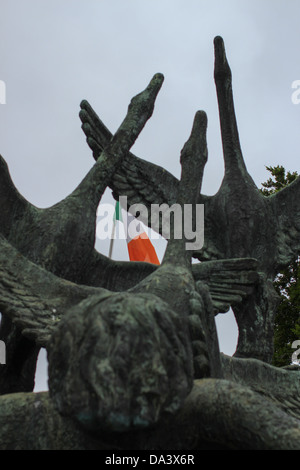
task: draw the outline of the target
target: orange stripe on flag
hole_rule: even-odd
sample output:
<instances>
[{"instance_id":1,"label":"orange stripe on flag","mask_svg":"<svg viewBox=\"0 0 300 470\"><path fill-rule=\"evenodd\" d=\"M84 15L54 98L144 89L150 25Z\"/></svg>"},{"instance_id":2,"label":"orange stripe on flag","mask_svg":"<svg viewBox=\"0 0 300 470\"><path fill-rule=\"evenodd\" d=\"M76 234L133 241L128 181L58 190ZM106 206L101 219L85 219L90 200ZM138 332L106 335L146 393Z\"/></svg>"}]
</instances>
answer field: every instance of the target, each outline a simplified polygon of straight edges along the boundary
<instances>
[{"instance_id":1,"label":"orange stripe on flag","mask_svg":"<svg viewBox=\"0 0 300 470\"><path fill-rule=\"evenodd\" d=\"M150 240L145 232L140 235L132 239L128 244L128 250L130 261L142 261L151 263L159 265L160 263L157 256L154 248Z\"/></svg>"},{"instance_id":2,"label":"orange stripe on flag","mask_svg":"<svg viewBox=\"0 0 300 470\"><path fill-rule=\"evenodd\" d=\"M128 252L130 261L148 262L154 264L159 265L160 263L155 250L143 226L138 220L134 218L132 214L128 213L122 208L121 212L121 205L117 201L113 222L113 230L109 252L109 258L111 258L113 244L115 224L116 220L121 221L124 225L127 243Z\"/></svg>"},{"instance_id":3,"label":"orange stripe on flag","mask_svg":"<svg viewBox=\"0 0 300 470\"><path fill-rule=\"evenodd\" d=\"M126 230L127 244L130 261L138 261L147 262L159 265L160 263L156 254L155 248L153 246L145 230L140 222L136 219L129 213L127 213L127 225Z\"/></svg>"}]
</instances>

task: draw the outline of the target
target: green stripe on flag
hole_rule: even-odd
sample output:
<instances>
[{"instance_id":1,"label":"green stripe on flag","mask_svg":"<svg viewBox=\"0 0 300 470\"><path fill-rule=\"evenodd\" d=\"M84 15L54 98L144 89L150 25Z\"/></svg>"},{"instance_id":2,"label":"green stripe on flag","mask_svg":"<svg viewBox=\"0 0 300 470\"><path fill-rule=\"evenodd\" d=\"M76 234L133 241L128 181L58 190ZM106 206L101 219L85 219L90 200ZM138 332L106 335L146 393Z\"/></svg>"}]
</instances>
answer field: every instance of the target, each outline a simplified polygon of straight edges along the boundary
<instances>
[{"instance_id":1,"label":"green stripe on flag","mask_svg":"<svg viewBox=\"0 0 300 470\"><path fill-rule=\"evenodd\" d=\"M122 214L121 209L122 211L119 201L117 201L115 207L114 220L118 220L122 222Z\"/></svg>"}]
</instances>

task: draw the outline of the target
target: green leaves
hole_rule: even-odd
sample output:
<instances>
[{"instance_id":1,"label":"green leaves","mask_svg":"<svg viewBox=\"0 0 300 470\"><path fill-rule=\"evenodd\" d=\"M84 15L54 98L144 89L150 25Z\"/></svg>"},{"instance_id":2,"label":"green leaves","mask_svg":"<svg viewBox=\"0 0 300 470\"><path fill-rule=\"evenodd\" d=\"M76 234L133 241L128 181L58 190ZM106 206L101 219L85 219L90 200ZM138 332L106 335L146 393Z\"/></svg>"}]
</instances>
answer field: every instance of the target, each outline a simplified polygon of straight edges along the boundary
<instances>
[{"instance_id":1,"label":"green leaves","mask_svg":"<svg viewBox=\"0 0 300 470\"><path fill-rule=\"evenodd\" d=\"M278 273L274 281L274 286L281 298L275 319L273 365L280 367L290 364L293 351L291 346L294 341L300 339L300 258L298 255L293 262L286 268ZM263 189L261 189L262 194L267 197L279 191L294 181L298 177L298 172L287 172L283 166L278 165L274 167L270 166L265 168L273 175L264 183L262 183Z\"/></svg>"},{"instance_id":2,"label":"green leaves","mask_svg":"<svg viewBox=\"0 0 300 470\"><path fill-rule=\"evenodd\" d=\"M298 175L297 171L292 173L290 172L286 172L285 167L277 165L276 167L266 166L266 169L271 172L274 179L270 178L264 183L262 183L263 188L261 191L263 195L268 196L275 193L279 191L295 180Z\"/></svg>"}]
</instances>

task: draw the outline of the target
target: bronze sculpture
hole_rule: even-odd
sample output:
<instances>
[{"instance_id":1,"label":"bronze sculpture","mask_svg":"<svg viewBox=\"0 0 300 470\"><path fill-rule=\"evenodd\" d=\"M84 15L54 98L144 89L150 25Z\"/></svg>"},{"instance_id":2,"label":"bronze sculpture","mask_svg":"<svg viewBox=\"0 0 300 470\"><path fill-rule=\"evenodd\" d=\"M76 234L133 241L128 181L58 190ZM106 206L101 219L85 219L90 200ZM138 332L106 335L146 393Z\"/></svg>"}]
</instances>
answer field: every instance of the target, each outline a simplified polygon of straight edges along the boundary
<instances>
[{"instance_id":1,"label":"bronze sculpture","mask_svg":"<svg viewBox=\"0 0 300 470\"><path fill-rule=\"evenodd\" d=\"M40 443L34 444L33 434L26 439L27 419L18 438L13 423L4 425L0 437L0 447L23 446L39 448L135 448L199 449L206 448L298 448L300 430L297 397L299 390L298 371L278 370L261 361L220 356L213 315L232 306L239 313L240 354L249 357L252 348L262 340L258 356L266 361L270 354L267 344L271 334L275 299L269 286L272 269L287 261L298 248L293 232L283 240L284 213L280 213L280 204L297 191L298 180L278 199L273 198L269 205L262 199L247 172L241 155L233 107L230 72L221 38L215 38L216 57L215 76L219 100L225 163L224 181L216 196L208 198L199 194L207 155L205 134L207 117L202 111L196 114L191 135L181 153L182 177L180 182L160 168L150 165L157 190L151 186L142 191L140 181L148 170L149 164L130 154L130 148L152 113L155 99L164 78L159 74L155 75L146 90L132 100L126 117L113 138L86 101L82 102L80 115L89 144L97 161L82 183L62 202L46 210L36 209L21 197L14 187L2 158L0 176L1 180L0 195L2 200L0 248L0 308L4 316L0 330L8 345L8 364L20 366L1 371L2 392L30 391L38 347L46 346L49 356L49 394L19 394L2 397L3 416L12 416L22 408L28 408L29 415L39 419ZM152 192L155 202L205 203L205 246L199 253L185 251L185 239L170 238L164 261L160 267L147 264L114 262L94 251L96 208L107 184L118 194L127 194L129 201L151 202ZM269 221L271 211L278 211L278 232L257 233L256 220ZM235 420L223 420L227 408L243 422L244 435ZM70 230L77 232L78 242L71 247L67 237ZM244 319L247 302L253 305L252 316L248 322ZM59 442L53 435L53 422L64 436ZM191 266L191 255L204 261ZM298 210L292 222L296 234ZM271 252L265 249L266 241L272 246ZM254 343L251 339L257 332L261 333ZM103 431L110 431L108 442ZM137 437L136 429L145 428ZM19 350L27 351L20 359ZM275 429L279 419L281 430ZM288 391L282 384L289 382ZM277 391L271 387L276 381ZM226 218L227 229L222 228Z\"/></svg>"}]
</instances>

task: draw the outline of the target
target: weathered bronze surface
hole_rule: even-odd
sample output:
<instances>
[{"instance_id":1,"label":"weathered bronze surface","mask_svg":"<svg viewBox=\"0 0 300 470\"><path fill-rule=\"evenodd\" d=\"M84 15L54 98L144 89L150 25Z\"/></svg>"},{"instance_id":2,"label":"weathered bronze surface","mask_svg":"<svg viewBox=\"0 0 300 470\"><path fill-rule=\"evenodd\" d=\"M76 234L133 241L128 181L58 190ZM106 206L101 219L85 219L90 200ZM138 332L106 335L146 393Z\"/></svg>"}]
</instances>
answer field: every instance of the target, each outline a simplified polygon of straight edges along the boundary
<instances>
[{"instance_id":1,"label":"weathered bronze surface","mask_svg":"<svg viewBox=\"0 0 300 470\"><path fill-rule=\"evenodd\" d=\"M0 365L0 449L17 449L296 449L300 448L299 370L275 368L269 364L272 352L274 316L277 300L271 281L278 269L288 264L299 251L300 207L297 197L299 180L269 199L262 196L248 173L242 156L234 110L230 69L226 58L223 40L218 36L215 40L215 78L219 107L225 166L224 179L216 195L210 197L200 194L207 153L206 139L207 117L203 110L196 113L190 135L181 152L180 160L182 169L180 181L164 170L133 155L129 150L153 112L155 100L163 81L163 75L156 74L146 89L132 99L125 118L113 137L86 100L82 102L80 114L83 129L96 162L79 186L63 201L47 209L34 207L19 194L12 181L5 160L0 157L0 310L3 316L0 327L0 338L7 346L7 365ZM153 203L185 206L200 203L205 205L205 243L202 249L193 252L186 249L186 237L176 238L174 223L161 266L144 263L114 262L95 250L95 228L97 207L107 186L113 189L115 197L127 195L129 205L142 201L148 208ZM214 316L232 306L239 326L239 344L234 358L220 354ZM40 347L46 347L49 364L49 393L32 393L36 361ZM192 264L192 256L202 262ZM160 225L151 227L161 232Z\"/></svg>"}]
</instances>

